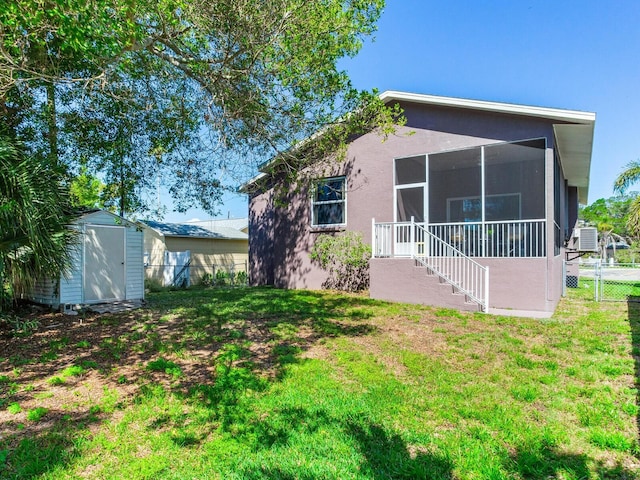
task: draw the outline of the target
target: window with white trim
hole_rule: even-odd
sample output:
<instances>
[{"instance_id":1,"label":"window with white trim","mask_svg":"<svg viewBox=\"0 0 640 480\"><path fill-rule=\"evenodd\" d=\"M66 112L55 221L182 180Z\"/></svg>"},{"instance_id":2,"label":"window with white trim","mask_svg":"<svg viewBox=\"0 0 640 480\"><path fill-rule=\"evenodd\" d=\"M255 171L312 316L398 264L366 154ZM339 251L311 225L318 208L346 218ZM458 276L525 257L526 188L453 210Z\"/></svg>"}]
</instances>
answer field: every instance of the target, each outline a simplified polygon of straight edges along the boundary
<instances>
[{"instance_id":1,"label":"window with white trim","mask_svg":"<svg viewBox=\"0 0 640 480\"><path fill-rule=\"evenodd\" d=\"M311 207L312 217L312 226L317 227L342 225L346 225L346 176L338 177L326 178L316 182L312 191Z\"/></svg>"}]
</instances>

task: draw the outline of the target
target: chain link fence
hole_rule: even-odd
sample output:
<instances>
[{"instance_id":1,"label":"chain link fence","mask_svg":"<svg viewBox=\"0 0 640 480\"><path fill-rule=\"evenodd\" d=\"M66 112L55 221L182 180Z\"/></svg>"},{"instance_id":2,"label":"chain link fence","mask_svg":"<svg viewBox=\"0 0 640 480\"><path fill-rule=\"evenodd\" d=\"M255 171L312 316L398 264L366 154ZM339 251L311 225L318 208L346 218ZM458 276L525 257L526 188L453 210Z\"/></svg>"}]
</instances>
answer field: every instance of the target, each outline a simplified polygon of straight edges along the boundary
<instances>
[{"instance_id":1,"label":"chain link fence","mask_svg":"<svg viewBox=\"0 0 640 480\"><path fill-rule=\"evenodd\" d=\"M223 286L227 285L236 286L247 285L248 281L247 267L247 263L207 264L194 264L190 262L184 265L149 264L145 265L145 277L147 284L160 287L187 287L193 285L214 286L212 285Z\"/></svg>"},{"instance_id":2,"label":"chain link fence","mask_svg":"<svg viewBox=\"0 0 640 480\"><path fill-rule=\"evenodd\" d=\"M588 288L592 290L594 301L640 301L640 264L632 263L609 263L598 260L593 262L565 262L564 268L565 288Z\"/></svg>"}]
</instances>

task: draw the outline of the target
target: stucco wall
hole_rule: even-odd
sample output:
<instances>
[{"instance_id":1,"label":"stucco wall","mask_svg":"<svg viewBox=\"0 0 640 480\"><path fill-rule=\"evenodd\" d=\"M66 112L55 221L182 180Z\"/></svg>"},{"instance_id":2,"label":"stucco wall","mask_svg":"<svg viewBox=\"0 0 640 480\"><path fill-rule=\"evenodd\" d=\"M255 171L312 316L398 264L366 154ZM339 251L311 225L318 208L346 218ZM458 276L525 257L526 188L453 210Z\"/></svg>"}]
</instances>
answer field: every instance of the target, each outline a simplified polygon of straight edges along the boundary
<instances>
[{"instance_id":1,"label":"stucco wall","mask_svg":"<svg viewBox=\"0 0 640 480\"><path fill-rule=\"evenodd\" d=\"M394 201L393 162L394 158L439 152L495 143L535 138L546 138L545 176L547 188L547 217L552 222L548 226L547 250L553 256L553 129L550 122L540 119L434 107L404 104L407 125L399 128L397 133L385 140L372 133L357 138L350 145L344 162L333 167L327 176L342 174L347 176L347 229L362 232L365 242L370 243L372 217L377 221L394 221ZM326 231L310 228L310 195L304 187L299 193L291 193L285 198L282 207L275 206L272 190L252 195L250 199L250 218L251 246L250 267L252 284L270 284L290 288L320 288L327 275L309 260L309 253L317 236ZM535 303L538 307L557 302L561 292L561 279L557 273L561 268L561 257L547 259L536 259L536 268L530 275L539 275L542 280L536 280ZM532 289L522 289L529 296L535 295ZM533 304L533 300L523 300L523 305ZM547 280L546 272L558 279ZM539 263L546 263L545 268L540 267Z\"/></svg>"},{"instance_id":2,"label":"stucco wall","mask_svg":"<svg viewBox=\"0 0 640 480\"><path fill-rule=\"evenodd\" d=\"M466 302L464 295L456 294L451 286L440 281L437 276L429 275L427 269L416 265L412 259L377 258L370 261L370 271L371 275L370 296L375 299L408 303L432 305L441 307L472 311L479 311L478 304Z\"/></svg>"},{"instance_id":3,"label":"stucco wall","mask_svg":"<svg viewBox=\"0 0 640 480\"><path fill-rule=\"evenodd\" d=\"M273 191L269 189L267 192L250 195L249 220L250 229L249 240L249 282L253 285L274 285L274 240L275 233L273 220L276 214L276 210L272 201Z\"/></svg>"}]
</instances>

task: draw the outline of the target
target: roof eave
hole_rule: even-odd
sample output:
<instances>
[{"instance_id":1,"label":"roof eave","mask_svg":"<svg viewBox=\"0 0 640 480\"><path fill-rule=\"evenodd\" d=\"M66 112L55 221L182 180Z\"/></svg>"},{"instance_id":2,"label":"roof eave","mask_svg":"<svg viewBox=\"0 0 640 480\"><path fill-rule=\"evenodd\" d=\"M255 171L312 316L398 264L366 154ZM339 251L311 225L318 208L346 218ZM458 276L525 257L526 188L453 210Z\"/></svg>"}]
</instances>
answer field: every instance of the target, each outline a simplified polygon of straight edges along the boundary
<instances>
[{"instance_id":1,"label":"roof eave","mask_svg":"<svg viewBox=\"0 0 640 480\"><path fill-rule=\"evenodd\" d=\"M248 194L246 193L250 193L250 187L263 178L267 176L267 174L263 172L261 172L243 184L238 188L238 192Z\"/></svg>"},{"instance_id":2,"label":"roof eave","mask_svg":"<svg viewBox=\"0 0 640 480\"><path fill-rule=\"evenodd\" d=\"M554 124L555 139L559 158L562 165L563 172L569 186L577 187L579 204L588 204L588 194L590 178L590 170L593 147L593 140L595 124L593 122L589 124Z\"/></svg>"},{"instance_id":3,"label":"roof eave","mask_svg":"<svg viewBox=\"0 0 640 480\"><path fill-rule=\"evenodd\" d=\"M524 105L459 98L428 95L394 91L385 91L379 96L383 102L388 103L394 100L430 105L478 110L490 112L544 118L559 121L574 123L587 124L595 122L595 113L590 112Z\"/></svg>"}]
</instances>

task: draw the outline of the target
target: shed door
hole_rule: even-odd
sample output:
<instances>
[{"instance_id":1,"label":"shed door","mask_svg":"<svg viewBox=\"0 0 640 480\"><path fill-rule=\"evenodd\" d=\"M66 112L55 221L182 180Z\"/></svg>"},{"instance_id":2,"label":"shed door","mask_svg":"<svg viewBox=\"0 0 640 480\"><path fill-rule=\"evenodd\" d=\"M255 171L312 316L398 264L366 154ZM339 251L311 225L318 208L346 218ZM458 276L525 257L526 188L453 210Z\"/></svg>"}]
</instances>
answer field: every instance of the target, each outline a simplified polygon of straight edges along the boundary
<instances>
[{"instance_id":1,"label":"shed door","mask_svg":"<svg viewBox=\"0 0 640 480\"><path fill-rule=\"evenodd\" d=\"M86 227L85 236L84 298L84 302L93 302L117 300L125 299L125 228L100 226L93 225Z\"/></svg>"}]
</instances>

